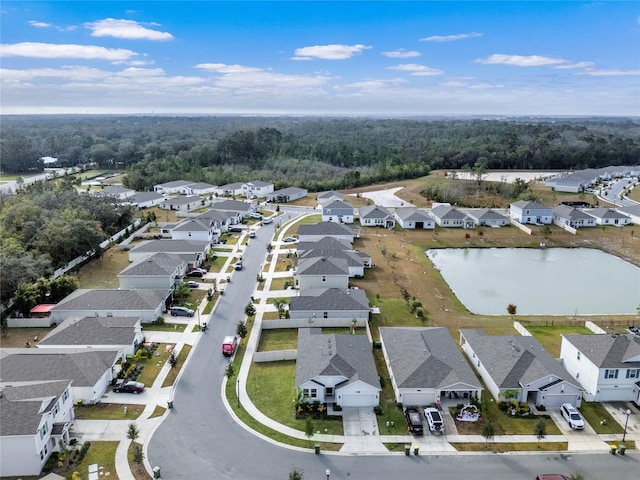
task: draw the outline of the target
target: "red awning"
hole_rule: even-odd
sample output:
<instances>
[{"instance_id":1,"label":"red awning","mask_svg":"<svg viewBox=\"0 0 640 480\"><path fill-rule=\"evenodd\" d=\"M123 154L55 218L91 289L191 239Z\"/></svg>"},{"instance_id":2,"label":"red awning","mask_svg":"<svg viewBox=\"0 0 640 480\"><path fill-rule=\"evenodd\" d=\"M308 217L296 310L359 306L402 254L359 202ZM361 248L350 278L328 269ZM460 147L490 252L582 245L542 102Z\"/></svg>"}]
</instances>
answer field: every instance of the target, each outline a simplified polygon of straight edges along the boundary
<instances>
[{"instance_id":1,"label":"red awning","mask_svg":"<svg viewBox=\"0 0 640 480\"><path fill-rule=\"evenodd\" d=\"M30 311L30 313L47 313L56 305L54 304L40 304L33 307Z\"/></svg>"}]
</instances>

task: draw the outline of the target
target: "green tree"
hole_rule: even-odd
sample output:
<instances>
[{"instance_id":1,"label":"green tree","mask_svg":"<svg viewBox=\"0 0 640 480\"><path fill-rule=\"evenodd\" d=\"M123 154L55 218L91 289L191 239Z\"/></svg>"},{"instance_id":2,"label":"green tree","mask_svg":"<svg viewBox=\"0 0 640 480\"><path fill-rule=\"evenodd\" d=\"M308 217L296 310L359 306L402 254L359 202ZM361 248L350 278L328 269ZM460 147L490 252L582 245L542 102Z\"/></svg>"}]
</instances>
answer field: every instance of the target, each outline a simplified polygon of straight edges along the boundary
<instances>
[{"instance_id":1,"label":"green tree","mask_svg":"<svg viewBox=\"0 0 640 480\"><path fill-rule=\"evenodd\" d=\"M305 436L308 438L309 444L315 432L315 426L313 421L311 417L306 415L305 419L304 428Z\"/></svg>"},{"instance_id":2,"label":"green tree","mask_svg":"<svg viewBox=\"0 0 640 480\"><path fill-rule=\"evenodd\" d=\"M139 438L140 433L139 429L135 423L131 422L128 426L127 434L127 438L134 442Z\"/></svg>"},{"instance_id":3,"label":"green tree","mask_svg":"<svg viewBox=\"0 0 640 480\"><path fill-rule=\"evenodd\" d=\"M514 304L508 304L507 309L508 314L511 315L512 319L517 313L517 306Z\"/></svg>"},{"instance_id":4,"label":"green tree","mask_svg":"<svg viewBox=\"0 0 640 480\"><path fill-rule=\"evenodd\" d=\"M133 459L134 463L138 464L142 464L144 460L144 455L142 445L138 444L140 443L135 443L133 446Z\"/></svg>"},{"instance_id":5,"label":"green tree","mask_svg":"<svg viewBox=\"0 0 640 480\"><path fill-rule=\"evenodd\" d=\"M245 315L247 315L248 317L252 317L256 314L256 310L255 307L252 302L249 302L245 307L245 311L244 309Z\"/></svg>"},{"instance_id":6,"label":"green tree","mask_svg":"<svg viewBox=\"0 0 640 480\"><path fill-rule=\"evenodd\" d=\"M273 298L273 303L277 310L279 315L279 318L282 318L284 315L284 307L287 303L287 300L283 298Z\"/></svg>"},{"instance_id":7,"label":"green tree","mask_svg":"<svg viewBox=\"0 0 640 480\"><path fill-rule=\"evenodd\" d=\"M552 233L550 228L549 225L544 225L541 229L540 231L543 236L544 240L548 240Z\"/></svg>"},{"instance_id":8,"label":"green tree","mask_svg":"<svg viewBox=\"0 0 640 480\"><path fill-rule=\"evenodd\" d=\"M482 436L485 438L485 447L487 447L489 441L491 441L494 439L496 430L495 423L491 420L486 420L483 424L481 431Z\"/></svg>"},{"instance_id":9,"label":"green tree","mask_svg":"<svg viewBox=\"0 0 640 480\"><path fill-rule=\"evenodd\" d=\"M173 369L177 366L178 360L177 356L174 350L172 350L168 357L168 362L169 364L171 369Z\"/></svg>"},{"instance_id":10,"label":"green tree","mask_svg":"<svg viewBox=\"0 0 640 480\"><path fill-rule=\"evenodd\" d=\"M246 336L248 332L247 333L247 328L243 321L241 321L237 323L236 329L236 333L240 338L244 339Z\"/></svg>"},{"instance_id":11,"label":"green tree","mask_svg":"<svg viewBox=\"0 0 640 480\"><path fill-rule=\"evenodd\" d=\"M535 434L539 444L540 440L546 437L546 423L544 419L540 418L536 422L534 426L534 434Z\"/></svg>"},{"instance_id":12,"label":"green tree","mask_svg":"<svg viewBox=\"0 0 640 480\"><path fill-rule=\"evenodd\" d=\"M302 470L297 468L298 467L293 467L289 473L288 480L303 480L304 475Z\"/></svg>"}]
</instances>

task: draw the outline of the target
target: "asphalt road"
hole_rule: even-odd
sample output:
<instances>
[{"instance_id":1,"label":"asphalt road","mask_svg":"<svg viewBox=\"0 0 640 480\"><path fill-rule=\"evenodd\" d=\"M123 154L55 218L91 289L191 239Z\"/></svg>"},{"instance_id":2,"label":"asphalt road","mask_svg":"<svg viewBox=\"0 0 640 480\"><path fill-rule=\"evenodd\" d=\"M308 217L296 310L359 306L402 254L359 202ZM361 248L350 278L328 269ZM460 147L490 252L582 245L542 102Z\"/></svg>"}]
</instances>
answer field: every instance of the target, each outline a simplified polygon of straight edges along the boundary
<instances>
[{"instance_id":1,"label":"asphalt road","mask_svg":"<svg viewBox=\"0 0 640 480\"><path fill-rule=\"evenodd\" d=\"M326 480L325 470L330 469L331 479L376 480L389 479L408 480L429 478L450 480L467 479L534 479L538 473L559 473L570 474L580 470L589 479L637 480L640 472L640 454L628 454L623 457L606 454L467 454L406 456L402 454L377 456L351 456L328 454L316 455L312 452L292 449L271 443L251 433L235 422L224 407L221 394L221 388L228 359L221 354L221 342L225 335L235 333L235 326L244 316L244 308L252 295L260 265L265 259L266 247L274 231L274 223L260 229L256 238L251 240L243 256L245 268L234 273L215 311L208 320L208 329L201 337L181 375L174 396L174 407L153 435L147 449L148 459L152 466L160 466L163 479L201 479L286 480L293 466L303 470L305 480Z\"/></svg>"}]
</instances>

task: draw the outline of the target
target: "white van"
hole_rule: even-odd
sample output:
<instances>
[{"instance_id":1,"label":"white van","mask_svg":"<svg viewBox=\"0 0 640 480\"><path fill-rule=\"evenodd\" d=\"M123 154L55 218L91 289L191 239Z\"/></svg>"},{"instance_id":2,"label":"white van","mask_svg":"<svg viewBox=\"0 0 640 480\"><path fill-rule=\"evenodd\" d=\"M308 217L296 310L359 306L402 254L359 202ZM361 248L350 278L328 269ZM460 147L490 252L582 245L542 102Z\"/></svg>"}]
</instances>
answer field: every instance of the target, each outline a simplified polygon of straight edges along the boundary
<instances>
[{"instance_id":1,"label":"white van","mask_svg":"<svg viewBox=\"0 0 640 480\"><path fill-rule=\"evenodd\" d=\"M575 430L581 430L585 428L585 424L583 419L575 407L568 403L566 403L561 406L561 411L562 415L568 423L571 428Z\"/></svg>"}]
</instances>

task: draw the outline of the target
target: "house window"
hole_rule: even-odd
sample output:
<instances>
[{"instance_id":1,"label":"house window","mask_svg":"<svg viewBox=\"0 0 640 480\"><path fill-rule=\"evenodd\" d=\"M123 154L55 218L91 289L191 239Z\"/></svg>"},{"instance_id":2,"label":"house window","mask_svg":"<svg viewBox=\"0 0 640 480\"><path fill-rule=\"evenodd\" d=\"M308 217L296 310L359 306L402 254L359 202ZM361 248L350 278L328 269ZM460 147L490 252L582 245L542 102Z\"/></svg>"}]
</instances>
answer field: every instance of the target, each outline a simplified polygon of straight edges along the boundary
<instances>
[{"instance_id":1,"label":"house window","mask_svg":"<svg viewBox=\"0 0 640 480\"><path fill-rule=\"evenodd\" d=\"M581 358L581 354L579 350L577 353L577 360L580 360Z\"/></svg>"},{"instance_id":2,"label":"house window","mask_svg":"<svg viewBox=\"0 0 640 480\"><path fill-rule=\"evenodd\" d=\"M605 374L604 378L607 379L614 379L618 378L618 369L605 369Z\"/></svg>"},{"instance_id":3,"label":"house window","mask_svg":"<svg viewBox=\"0 0 640 480\"><path fill-rule=\"evenodd\" d=\"M626 374L626 378L640 378L640 369L627 369Z\"/></svg>"},{"instance_id":4,"label":"house window","mask_svg":"<svg viewBox=\"0 0 640 480\"><path fill-rule=\"evenodd\" d=\"M41 428L40 431L40 438L42 439L46 434L48 429L48 425L46 421Z\"/></svg>"},{"instance_id":5,"label":"house window","mask_svg":"<svg viewBox=\"0 0 640 480\"><path fill-rule=\"evenodd\" d=\"M327 276L323 275L322 278L322 282L326 282L327 280Z\"/></svg>"},{"instance_id":6,"label":"house window","mask_svg":"<svg viewBox=\"0 0 640 480\"><path fill-rule=\"evenodd\" d=\"M309 389L303 389L303 398L309 398Z\"/></svg>"},{"instance_id":7,"label":"house window","mask_svg":"<svg viewBox=\"0 0 640 480\"><path fill-rule=\"evenodd\" d=\"M68 390L65 390L62 395L62 399L63 403L66 402L66 401L68 398L69 397Z\"/></svg>"},{"instance_id":8,"label":"house window","mask_svg":"<svg viewBox=\"0 0 640 480\"><path fill-rule=\"evenodd\" d=\"M56 403L52 411L52 413L53 417L57 416L58 412L59 412L59 408L58 403Z\"/></svg>"},{"instance_id":9,"label":"house window","mask_svg":"<svg viewBox=\"0 0 640 480\"><path fill-rule=\"evenodd\" d=\"M317 398L317 389L311 389L310 394L311 398Z\"/></svg>"},{"instance_id":10,"label":"house window","mask_svg":"<svg viewBox=\"0 0 640 480\"><path fill-rule=\"evenodd\" d=\"M113 313L111 312L106 312L106 317L113 317Z\"/></svg>"},{"instance_id":11,"label":"house window","mask_svg":"<svg viewBox=\"0 0 640 480\"><path fill-rule=\"evenodd\" d=\"M45 456L44 449L40 451L40 456L41 462L44 461Z\"/></svg>"},{"instance_id":12,"label":"house window","mask_svg":"<svg viewBox=\"0 0 640 480\"><path fill-rule=\"evenodd\" d=\"M323 312L323 318L326 318L324 319L328 318L328 312L324 311L326 312Z\"/></svg>"},{"instance_id":13,"label":"house window","mask_svg":"<svg viewBox=\"0 0 640 480\"><path fill-rule=\"evenodd\" d=\"M332 387L326 387L325 392L327 396L332 396L334 393L334 388Z\"/></svg>"}]
</instances>

